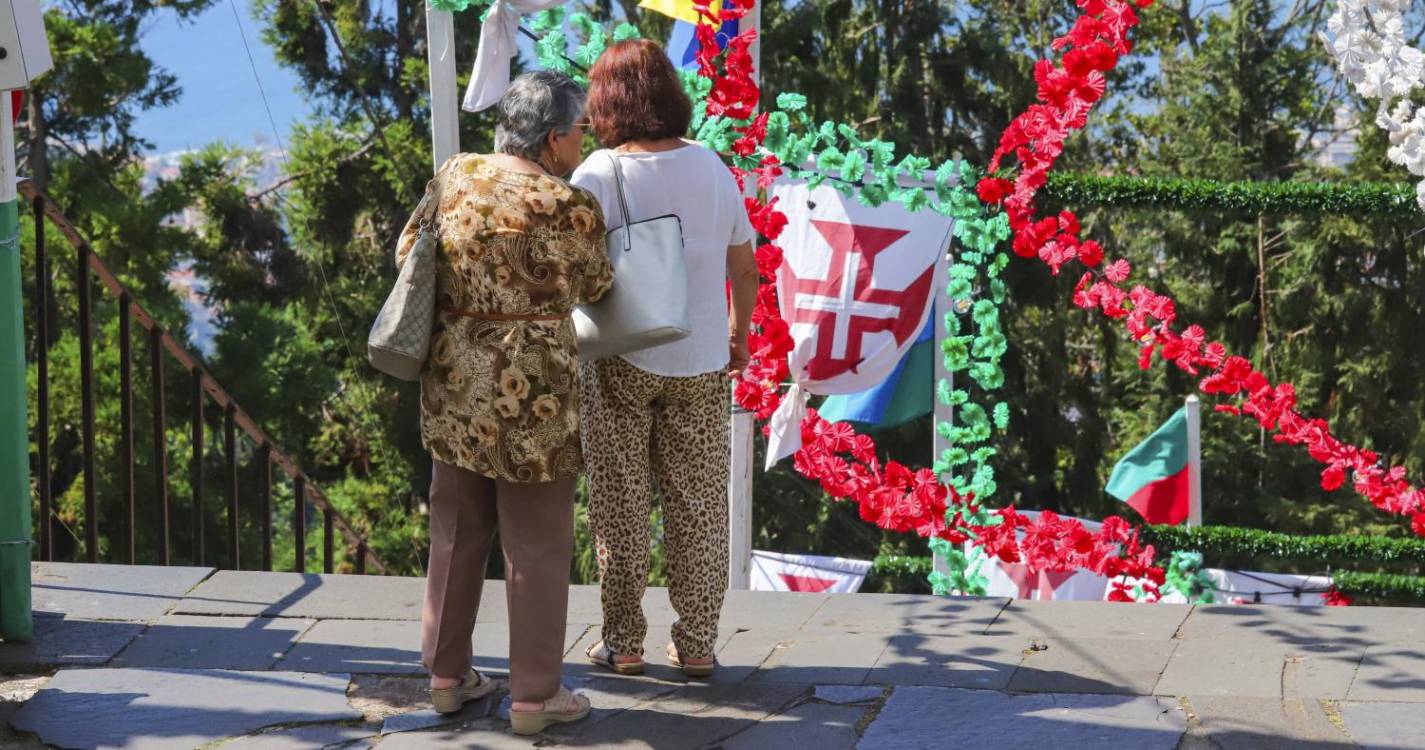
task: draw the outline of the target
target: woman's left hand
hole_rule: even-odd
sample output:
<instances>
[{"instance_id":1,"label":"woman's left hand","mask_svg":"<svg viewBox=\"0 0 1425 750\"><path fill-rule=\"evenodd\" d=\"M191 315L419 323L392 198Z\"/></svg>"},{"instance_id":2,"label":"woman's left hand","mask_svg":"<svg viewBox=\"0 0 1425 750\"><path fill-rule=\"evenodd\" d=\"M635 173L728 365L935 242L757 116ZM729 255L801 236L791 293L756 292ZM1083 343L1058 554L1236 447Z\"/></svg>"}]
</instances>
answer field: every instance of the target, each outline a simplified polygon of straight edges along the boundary
<instances>
[{"instance_id":1,"label":"woman's left hand","mask_svg":"<svg viewBox=\"0 0 1425 750\"><path fill-rule=\"evenodd\" d=\"M742 372L748 365L750 361L750 352L747 337L733 334L729 338L729 352L730 360L727 374L730 379L739 379Z\"/></svg>"}]
</instances>

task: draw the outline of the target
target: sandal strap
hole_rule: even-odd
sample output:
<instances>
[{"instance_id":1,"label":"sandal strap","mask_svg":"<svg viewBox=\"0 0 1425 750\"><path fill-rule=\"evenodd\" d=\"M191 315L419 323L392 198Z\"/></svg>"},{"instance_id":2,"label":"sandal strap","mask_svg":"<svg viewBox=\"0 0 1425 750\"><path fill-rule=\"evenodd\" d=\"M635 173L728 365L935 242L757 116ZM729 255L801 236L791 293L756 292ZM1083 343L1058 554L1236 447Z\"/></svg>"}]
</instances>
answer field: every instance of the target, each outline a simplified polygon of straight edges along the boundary
<instances>
[{"instance_id":1,"label":"sandal strap","mask_svg":"<svg viewBox=\"0 0 1425 750\"><path fill-rule=\"evenodd\" d=\"M543 709L550 712L571 714L579 711L582 707L576 695L566 687L561 685L558 692L552 697L543 702Z\"/></svg>"}]
</instances>

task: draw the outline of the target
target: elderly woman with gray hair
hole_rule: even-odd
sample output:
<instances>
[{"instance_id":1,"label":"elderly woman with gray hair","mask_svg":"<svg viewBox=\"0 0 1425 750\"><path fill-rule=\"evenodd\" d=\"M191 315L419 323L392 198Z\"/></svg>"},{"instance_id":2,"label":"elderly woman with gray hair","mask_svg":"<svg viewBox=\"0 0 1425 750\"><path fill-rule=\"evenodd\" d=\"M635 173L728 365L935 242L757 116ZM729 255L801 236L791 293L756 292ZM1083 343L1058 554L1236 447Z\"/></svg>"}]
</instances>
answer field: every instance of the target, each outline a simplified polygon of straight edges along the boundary
<instances>
[{"instance_id":1,"label":"elderly woman with gray hair","mask_svg":"<svg viewBox=\"0 0 1425 750\"><path fill-rule=\"evenodd\" d=\"M511 719L516 734L534 734L552 723L574 721L589 714L589 701L561 686L570 563L572 553L575 480L581 469L576 345L570 314L573 305L598 300L612 284L601 209L589 193L563 180L578 164L585 128L583 90L567 76L542 71L516 78L499 104L494 155L458 154L441 166L398 243L398 261L403 260L422 230L433 232L441 252L437 275L437 321L421 382L421 436L434 461L429 518L431 545L423 618L422 659L430 674L431 697L437 711L450 712L495 690L495 682L471 668L472 637L487 560L497 529L504 553L508 610Z\"/></svg>"}]
</instances>

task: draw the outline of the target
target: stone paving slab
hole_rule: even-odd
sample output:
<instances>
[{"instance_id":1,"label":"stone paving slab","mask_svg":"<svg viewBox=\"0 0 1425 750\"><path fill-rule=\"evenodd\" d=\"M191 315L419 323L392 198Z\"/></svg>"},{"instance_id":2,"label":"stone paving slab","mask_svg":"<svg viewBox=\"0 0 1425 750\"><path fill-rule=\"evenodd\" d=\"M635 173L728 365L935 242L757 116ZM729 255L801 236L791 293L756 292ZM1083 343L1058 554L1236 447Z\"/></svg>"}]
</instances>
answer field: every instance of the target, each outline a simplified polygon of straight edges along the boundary
<instances>
[{"instance_id":1,"label":"stone paving slab","mask_svg":"<svg viewBox=\"0 0 1425 750\"><path fill-rule=\"evenodd\" d=\"M310 629L278 662L277 668L308 672L347 672L368 674L412 674L425 672L421 662L421 623L413 621L375 620L322 620ZM474 667L483 671L508 672L508 625L503 622L477 622L472 638ZM571 625L566 628L566 649L585 633L587 625Z\"/></svg>"},{"instance_id":2,"label":"stone paving slab","mask_svg":"<svg viewBox=\"0 0 1425 750\"><path fill-rule=\"evenodd\" d=\"M766 750L770 748L782 748L799 747L818 750L853 750L857 741L857 725L872 708L865 706L833 705L815 702L808 702L793 707L781 713L764 719L742 732L720 743L721 750Z\"/></svg>"},{"instance_id":3,"label":"stone paving slab","mask_svg":"<svg viewBox=\"0 0 1425 750\"><path fill-rule=\"evenodd\" d=\"M337 722L362 718L346 703L347 674L323 675L282 672L242 672L211 670L106 669L63 669L16 714L11 723L19 730L37 733L44 741L67 748L127 747L148 750L188 750L224 738L247 734L263 727L289 723Z\"/></svg>"},{"instance_id":4,"label":"stone paving slab","mask_svg":"<svg viewBox=\"0 0 1425 750\"><path fill-rule=\"evenodd\" d=\"M433 731L407 732L384 737L378 745L379 750L529 750L544 738L515 736L510 731L507 723L491 719L446 726Z\"/></svg>"},{"instance_id":5,"label":"stone paving slab","mask_svg":"<svg viewBox=\"0 0 1425 750\"><path fill-rule=\"evenodd\" d=\"M73 563L32 563L32 608L37 613L63 614L74 619L151 621L168 612L182 596L212 573L213 569L204 567L126 566Z\"/></svg>"},{"instance_id":6,"label":"stone paving slab","mask_svg":"<svg viewBox=\"0 0 1425 750\"><path fill-rule=\"evenodd\" d=\"M1250 639L1289 643L1326 643L1342 646L1362 646L1425 641L1425 608L1385 607L1360 607L1215 605L1195 607L1180 629L1179 637L1186 640Z\"/></svg>"},{"instance_id":7,"label":"stone paving slab","mask_svg":"<svg viewBox=\"0 0 1425 750\"><path fill-rule=\"evenodd\" d=\"M52 665L98 665L106 662L137 637L145 627L142 623L77 619L40 613L34 618L35 638L29 643L0 643L0 667L11 670L41 667Z\"/></svg>"},{"instance_id":8,"label":"stone paving slab","mask_svg":"<svg viewBox=\"0 0 1425 750\"><path fill-rule=\"evenodd\" d=\"M375 733L370 725L310 725L282 729L240 738L221 745L221 750L309 750L337 745L343 750L366 750L374 745Z\"/></svg>"},{"instance_id":9,"label":"stone paving slab","mask_svg":"<svg viewBox=\"0 0 1425 750\"><path fill-rule=\"evenodd\" d=\"M1347 697L1353 701L1381 701L1425 703L1425 650L1418 642L1413 644L1392 644L1367 648Z\"/></svg>"},{"instance_id":10,"label":"stone paving slab","mask_svg":"<svg viewBox=\"0 0 1425 750\"><path fill-rule=\"evenodd\" d=\"M851 686L847 685L817 685L812 695L815 700L830 704L845 705L874 702L879 701L886 694L884 688L878 685Z\"/></svg>"},{"instance_id":11,"label":"stone paving slab","mask_svg":"<svg viewBox=\"0 0 1425 750\"><path fill-rule=\"evenodd\" d=\"M728 591L720 619L720 628L725 630L741 628L771 630L798 629L808 622L827 602L842 595L814 593L750 591Z\"/></svg>"},{"instance_id":12,"label":"stone paving slab","mask_svg":"<svg viewBox=\"0 0 1425 750\"><path fill-rule=\"evenodd\" d=\"M1021 636L1033 638L1170 640L1192 611L1191 605L1157 604L1150 606L1123 607L1109 606L1102 602L1011 600L986 632L987 635Z\"/></svg>"},{"instance_id":13,"label":"stone paving slab","mask_svg":"<svg viewBox=\"0 0 1425 750\"><path fill-rule=\"evenodd\" d=\"M557 742L585 748L604 748L666 750L690 750L714 745L745 730L810 692L810 685L772 683L736 685L711 685L691 683L659 699L633 706L586 728L570 725L555 736ZM565 731L574 736L566 740Z\"/></svg>"},{"instance_id":14,"label":"stone paving slab","mask_svg":"<svg viewBox=\"0 0 1425 750\"><path fill-rule=\"evenodd\" d=\"M183 598L174 610L175 614L208 614L212 615L288 617L316 619L420 620L425 582L420 578L331 574L270 573L243 571L219 571ZM503 591L486 589L486 598L498 597L503 605Z\"/></svg>"},{"instance_id":15,"label":"stone paving slab","mask_svg":"<svg viewBox=\"0 0 1425 750\"><path fill-rule=\"evenodd\" d=\"M1258 641L1219 640L1215 641L1184 641L1179 644L1154 691L1160 695L1191 696L1291 697L1341 699L1346 696L1364 652L1360 647L1343 648L1319 644L1280 644Z\"/></svg>"},{"instance_id":16,"label":"stone paving slab","mask_svg":"<svg viewBox=\"0 0 1425 750\"><path fill-rule=\"evenodd\" d=\"M894 594L835 594L805 624L803 629L860 632L913 632L945 635L982 633L993 623L1009 600L965 597L937 597Z\"/></svg>"},{"instance_id":17,"label":"stone paving slab","mask_svg":"<svg viewBox=\"0 0 1425 750\"><path fill-rule=\"evenodd\" d=\"M283 655L275 667L281 669L305 672L346 672L368 674L413 674L424 671L420 662L421 634L420 622L410 621L370 620L338 620L321 620Z\"/></svg>"},{"instance_id":18,"label":"stone paving slab","mask_svg":"<svg viewBox=\"0 0 1425 750\"><path fill-rule=\"evenodd\" d=\"M1006 688L1012 691L1028 692L1151 695L1177 645L1172 641L1128 640L1082 640L1048 639L1037 643L1041 650L1028 649Z\"/></svg>"},{"instance_id":19,"label":"stone paving slab","mask_svg":"<svg viewBox=\"0 0 1425 750\"><path fill-rule=\"evenodd\" d=\"M1023 651L1030 641L1024 638L1000 636L939 636L908 634L893 636L865 680L869 683L955 687L996 690L1005 688L1024 656Z\"/></svg>"},{"instance_id":20,"label":"stone paving slab","mask_svg":"<svg viewBox=\"0 0 1425 750\"><path fill-rule=\"evenodd\" d=\"M858 750L930 750L934 748L993 748L997 750L1042 750L1046 748L1132 748L1136 750L1175 750L1186 727L1186 718L1174 701L1148 697L1043 694L1015 695L997 692L930 687L902 687L896 688L858 743Z\"/></svg>"},{"instance_id":21,"label":"stone paving slab","mask_svg":"<svg viewBox=\"0 0 1425 750\"><path fill-rule=\"evenodd\" d=\"M1348 703L1340 706L1339 711L1343 721L1352 738L1365 750L1416 750L1425 746L1425 712L1420 711L1418 706L1398 703Z\"/></svg>"},{"instance_id":22,"label":"stone paving slab","mask_svg":"<svg viewBox=\"0 0 1425 750\"><path fill-rule=\"evenodd\" d=\"M112 667L153 667L193 669L268 670L315 621L289 618L264 618L170 615L160 619L115 657Z\"/></svg>"},{"instance_id":23,"label":"stone paving slab","mask_svg":"<svg viewBox=\"0 0 1425 750\"><path fill-rule=\"evenodd\" d=\"M887 647L890 636L883 633L865 633L806 632L772 652L756 679L763 681L802 684L862 684Z\"/></svg>"},{"instance_id":24,"label":"stone paving slab","mask_svg":"<svg viewBox=\"0 0 1425 750\"><path fill-rule=\"evenodd\" d=\"M1204 740L1196 745L1214 750L1344 750L1356 747L1336 725L1320 701L1313 699L1290 699L1238 697L1213 697L1191 696L1186 701L1194 716L1193 725L1184 744L1190 747L1192 737Z\"/></svg>"}]
</instances>

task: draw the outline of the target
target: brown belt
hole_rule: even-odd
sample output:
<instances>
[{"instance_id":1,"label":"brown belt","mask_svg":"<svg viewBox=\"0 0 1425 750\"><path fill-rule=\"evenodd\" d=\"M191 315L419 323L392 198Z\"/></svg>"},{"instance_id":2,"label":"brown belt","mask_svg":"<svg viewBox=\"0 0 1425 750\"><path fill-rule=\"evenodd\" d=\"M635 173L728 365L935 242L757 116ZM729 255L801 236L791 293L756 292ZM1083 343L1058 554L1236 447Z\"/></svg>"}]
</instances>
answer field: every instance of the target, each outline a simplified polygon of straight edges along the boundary
<instances>
[{"instance_id":1,"label":"brown belt","mask_svg":"<svg viewBox=\"0 0 1425 750\"><path fill-rule=\"evenodd\" d=\"M463 310L442 309L443 313L451 315L489 321L512 322L553 322L562 321L568 318L568 314L542 315L529 315L486 313Z\"/></svg>"}]
</instances>

